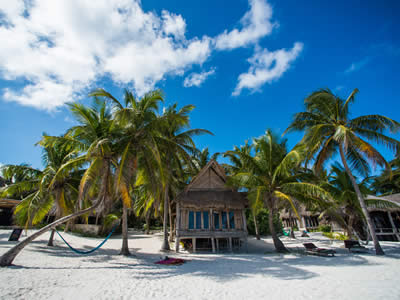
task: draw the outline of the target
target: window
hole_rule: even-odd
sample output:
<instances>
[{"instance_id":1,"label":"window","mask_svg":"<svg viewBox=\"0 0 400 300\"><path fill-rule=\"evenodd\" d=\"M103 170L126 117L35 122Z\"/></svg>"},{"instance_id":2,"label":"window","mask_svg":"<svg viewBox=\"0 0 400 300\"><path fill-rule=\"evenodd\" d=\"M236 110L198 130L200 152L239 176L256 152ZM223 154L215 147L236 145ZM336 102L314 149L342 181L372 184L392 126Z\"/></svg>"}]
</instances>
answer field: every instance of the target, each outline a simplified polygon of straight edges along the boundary
<instances>
[{"instance_id":1,"label":"window","mask_svg":"<svg viewBox=\"0 0 400 300\"><path fill-rule=\"evenodd\" d=\"M220 227L219 222L220 224L219 219L219 213L214 213L214 227L215 229L219 229Z\"/></svg>"},{"instance_id":2,"label":"window","mask_svg":"<svg viewBox=\"0 0 400 300\"><path fill-rule=\"evenodd\" d=\"M226 212L222 212L222 229L227 229L227 214Z\"/></svg>"},{"instance_id":3,"label":"window","mask_svg":"<svg viewBox=\"0 0 400 300\"><path fill-rule=\"evenodd\" d=\"M193 211L189 211L189 229L194 229L194 213Z\"/></svg>"},{"instance_id":4,"label":"window","mask_svg":"<svg viewBox=\"0 0 400 300\"><path fill-rule=\"evenodd\" d=\"M196 229L201 229L201 212L196 212Z\"/></svg>"},{"instance_id":5,"label":"window","mask_svg":"<svg viewBox=\"0 0 400 300\"><path fill-rule=\"evenodd\" d=\"M204 211L203 214L203 223L204 221L203 228L205 229L209 229L209 213L206 211Z\"/></svg>"},{"instance_id":6,"label":"window","mask_svg":"<svg viewBox=\"0 0 400 300\"><path fill-rule=\"evenodd\" d=\"M229 220L230 228L233 229L235 228L235 225L234 212L229 212Z\"/></svg>"}]
</instances>

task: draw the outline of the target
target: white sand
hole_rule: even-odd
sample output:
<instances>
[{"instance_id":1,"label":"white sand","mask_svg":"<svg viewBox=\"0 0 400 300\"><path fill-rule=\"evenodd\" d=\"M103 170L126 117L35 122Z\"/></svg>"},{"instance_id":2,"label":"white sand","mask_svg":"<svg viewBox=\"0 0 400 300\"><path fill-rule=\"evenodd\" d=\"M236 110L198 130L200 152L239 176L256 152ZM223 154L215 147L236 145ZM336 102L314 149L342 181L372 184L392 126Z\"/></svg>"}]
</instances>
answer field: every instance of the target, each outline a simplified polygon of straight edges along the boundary
<instances>
[{"instance_id":1,"label":"white sand","mask_svg":"<svg viewBox=\"0 0 400 300\"><path fill-rule=\"evenodd\" d=\"M349 299L400 299L400 243L388 242L382 243L387 254L384 258L370 254L350 254L341 247L342 243L332 243L317 234L312 234L312 238L282 239L291 250L302 249L301 243L308 240L315 242L318 246L333 247L338 253L336 257L330 258L292 254L282 255L271 253L272 247L270 238L257 241L250 237L249 254L180 254L170 253L169 256L185 258L191 260L180 266L162 266L154 264L163 255L158 250L161 244L161 234L147 236L131 232L130 247L137 257L124 257L118 255L121 244L120 236L113 237L98 252L85 256L77 255L70 251L60 239L56 238L56 247L52 248L45 246L50 233L45 234L22 251L14 262L16 266L0 269L0 299L147 299L151 298L166 299ZM66 238L73 246L83 249L89 249L97 245L101 240L64 234ZM11 230L0 230L0 254L4 253L13 243L7 240Z\"/></svg>"}]
</instances>

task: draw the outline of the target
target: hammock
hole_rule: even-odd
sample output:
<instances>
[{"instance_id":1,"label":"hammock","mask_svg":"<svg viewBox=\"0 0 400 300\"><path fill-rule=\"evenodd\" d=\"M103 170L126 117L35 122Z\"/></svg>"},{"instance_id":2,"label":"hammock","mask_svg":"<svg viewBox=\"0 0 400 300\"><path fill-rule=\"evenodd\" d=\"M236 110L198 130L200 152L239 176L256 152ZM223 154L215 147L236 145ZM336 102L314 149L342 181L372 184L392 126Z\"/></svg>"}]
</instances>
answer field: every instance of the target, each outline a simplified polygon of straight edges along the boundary
<instances>
[{"instance_id":1,"label":"hammock","mask_svg":"<svg viewBox=\"0 0 400 300\"><path fill-rule=\"evenodd\" d=\"M83 251L73 248L61 235L55 228L55 230L60 237L69 248L74 252L78 254L88 254L92 253L102 247L111 236L115 230L118 225L117 223L112 229L111 231L105 239L105 240L101 242L98 246L92 249L87 251Z\"/></svg>"}]
</instances>

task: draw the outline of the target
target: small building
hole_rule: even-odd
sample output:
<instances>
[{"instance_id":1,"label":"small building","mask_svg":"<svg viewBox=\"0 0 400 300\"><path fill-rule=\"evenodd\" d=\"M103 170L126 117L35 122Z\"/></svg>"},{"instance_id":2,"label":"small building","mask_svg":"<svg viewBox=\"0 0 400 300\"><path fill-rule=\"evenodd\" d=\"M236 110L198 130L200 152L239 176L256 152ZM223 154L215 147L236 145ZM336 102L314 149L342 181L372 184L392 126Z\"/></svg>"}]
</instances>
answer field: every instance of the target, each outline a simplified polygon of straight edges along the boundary
<instances>
[{"instance_id":1,"label":"small building","mask_svg":"<svg viewBox=\"0 0 400 300\"><path fill-rule=\"evenodd\" d=\"M227 186L226 183L227 178L224 170L215 160L211 160L176 198L176 251L179 251L180 242L182 242L195 252L198 250L212 250L212 252L239 249L243 246L247 249L247 226L245 212L247 201L244 193L239 192L233 188Z\"/></svg>"},{"instance_id":2,"label":"small building","mask_svg":"<svg viewBox=\"0 0 400 300\"><path fill-rule=\"evenodd\" d=\"M384 241L400 241L400 193L396 194L382 196L378 196L368 195L365 199L379 199L387 201L393 204L393 207L382 206L376 205L369 205L368 210L375 227L376 233L379 240Z\"/></svg>"}]
</instances>

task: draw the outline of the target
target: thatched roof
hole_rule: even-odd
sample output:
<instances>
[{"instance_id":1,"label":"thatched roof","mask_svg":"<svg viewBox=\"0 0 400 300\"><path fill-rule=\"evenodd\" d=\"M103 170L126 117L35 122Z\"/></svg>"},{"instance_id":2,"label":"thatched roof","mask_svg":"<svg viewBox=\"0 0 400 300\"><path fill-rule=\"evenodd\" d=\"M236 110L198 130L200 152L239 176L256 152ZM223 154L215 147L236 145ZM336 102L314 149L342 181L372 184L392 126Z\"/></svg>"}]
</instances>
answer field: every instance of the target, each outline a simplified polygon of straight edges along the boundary
<instances>
[{"instance_id":1,"label":"thatched roof","mask_svg":"<svg viewBox=\"0 0 400 300\"><path fill-rule=\"evenodd\" d=\"M400 209L400 193L395 194L382 196L380 196L369 195L365 198L368 200L374 200L374 199L387 201L394 205L394 207L388 207L376 205L369 205L368 207L368 211L380 210L383 211L399 211Z\"/></svg>"},{"instance_id":2,"label":"thatched roof","mask_svg":"<svg viewBox=\"0 0 400 300\"><path fill-rule=\"evenodd\" d=\"M182 193L178 196L177 201L184 204L185 207L192 207L198 209L205 208L228 209L244 209L247 204L245 194L234 191L202 190L204 191L189 191L185 193Z\"/></svg>"},{"instance_id":3,"label":"thatched roof","mask_svg":"<svg viewBox=\"0 0 400 300\"><path fill-rule=\"evenodd\" d=\"M20 200L9 199L1 198L0 199L0 208L13 208L20 203Z\"/></svg>"},{"instance_id":4,"label":"thatched roof","mask_svg":"<svg viewBox=\"0 0 400 300\"><path fill-rule=\"evenodd\" d=\"M222 209L226 208L237 209L242 209L247 205L246 194L238 192L232 188L226 185L227 178L224 170L215 160L211 160L192 180L188 186L177 196L176 201L187 207L191 207L200 209L203 208L215 208Z\"/></svg>"}]
</instances>

